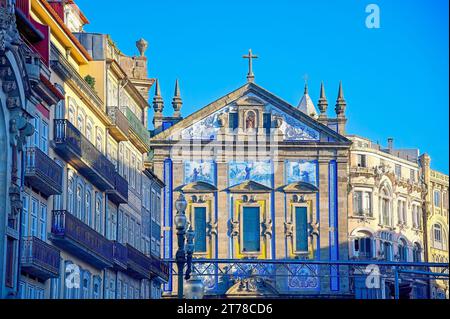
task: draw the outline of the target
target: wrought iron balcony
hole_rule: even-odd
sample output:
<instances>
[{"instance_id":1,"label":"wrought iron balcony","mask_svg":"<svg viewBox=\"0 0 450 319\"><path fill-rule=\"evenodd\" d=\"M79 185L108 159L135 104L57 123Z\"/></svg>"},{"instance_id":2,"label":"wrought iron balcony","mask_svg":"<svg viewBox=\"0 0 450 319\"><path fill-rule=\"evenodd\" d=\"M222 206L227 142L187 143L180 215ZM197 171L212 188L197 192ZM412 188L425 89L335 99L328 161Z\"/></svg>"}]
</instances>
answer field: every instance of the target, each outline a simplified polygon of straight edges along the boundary
<instances>
[{"instance_id":1,"label":"wrought iron balcony","mask_svg":"<svg viewBox=\"0 0 450 319\"><path fill-rule=\"evenodd\" d=\"M68 212L63 210L61 211L53 211L52 222L52 241L59 247L73 254L94 266L94 267L100 268L113 267L113 242L109 240L80 220Z\"/></svg>"},{"instance_id":2,"label":"wrought iron balcony","mask_svg":"<svg viewBox=\"0 0 450 319\"><path fill-rule=\"evenodd\" d=\"M129 122L130 128L130 134L129 136L131 141L137 146L140 151L145 152L149 151L149 141L150 137L149 132L145 127L139 118L127 107L126 112L126 116Z\"/></svg>"},{"instance_id":3,"label":"wrought iron balcony","mask_svg":"<svg viewBox=\"0 0 450 319\"><path fill-rule=\"evenodd\" d=\"M56 153L73 166L84 176L92 182L97 187L102 191L111 190L115 190L117 173L116 173L114 164L111 162L71 123L67 120L57 118L54 122L54 148Z\"/></svg>"},{"instance_id":4,"label":"wrought iron balcony","mask_svg":"<svg viewBox=\"0 0 450 319\"><path fill-rule=\"evenodd\" d=\"M62 184L63 168L38 148L33 147L26 150L25 180L28 184L38 190L46 196L54 195L58 195L62 193Z\"/></svg>"},{"instance_id":5,"label":"wrought iron balcony","mask_svg":"<svg viewBox=\"0 0 450 319\"><path fill-rule=\"evenodd\" d=\"M26 237L22 238L21 261L21 269L22 271L37 277L42 280L46 280L50 278L55 278L59 277L60 269L60 252L58 249L35 237Z\"/></svg>"},{"instance_id":6,"label":"wrought iron balcony","mask_svg":"<svg viewBox=\"0 0 450 319\"><path fill-rule=\"evenodd\" d=\"M151 279L151 275L150 271L152 266L152 259L132 246L126 243L127 253L127 273L131 276L137 279Z\"/></svg>"},{"instance_id":7,"label":"wrought iron balcony","mask_svg":"<svg viewBox=\"0 0 450 319\"><path fill-rule=\"evenodd\" d=\"M152 275L158 277L163 281L167 282L169 278L169 271L170 267L168 262L166 262L162 261L162 259L153 255L151 255L151 262L152 266L151 267L151 271Z\"/></svg>"},{"instance_id":8,"label":"wrought iron balcony","mask_svg":"<svg viewBox=\"0 0 450 319\"><path fill-rule=\"evenodd\" d=\"M107 191L108 196L108 200L109 199L118 205L119 204L123 204L128 202L128 183L126 179L121 176L117 173L116 172L115 183L115 188L112 190Z\"/></svg>"},{"instance_id":9,"label":"wrought iron balcony","mask_svg":"<svg viewBox=\"0 0 450 319\"><path fill-rule=\"evenodd\" d=\"M128 256L126 247L120 243L116 241L113 241L113 256L114 268L117 270L126 270L127 268L127 256Z\"/></svg>"},{"instance_id":10,"label":"wrought iron balcony","mask_svg":"<svg viewBox=\"0 0 450 319\"><path fill-rule=\"evenodd\" d=\"M107 106L107 112L109 117L112 121L114 125L108 126L109 131L112 137L119 141L127 141L129 133L129 123L127 118L117 106Z\"/></svg>"}]
</instances>

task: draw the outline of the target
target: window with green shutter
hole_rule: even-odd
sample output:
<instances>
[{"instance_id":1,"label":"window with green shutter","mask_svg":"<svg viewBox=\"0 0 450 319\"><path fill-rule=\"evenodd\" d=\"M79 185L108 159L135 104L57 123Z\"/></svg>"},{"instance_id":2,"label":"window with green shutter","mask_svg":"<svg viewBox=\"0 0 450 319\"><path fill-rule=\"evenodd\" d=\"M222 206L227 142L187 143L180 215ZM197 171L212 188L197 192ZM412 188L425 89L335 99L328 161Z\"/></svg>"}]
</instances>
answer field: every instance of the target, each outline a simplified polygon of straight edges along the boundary
<instances>
[{"instance_id":1,"label":"window with green shutter","mask_svg":"<svg viewBox=\"0 0 450 319\"><path fill-rule=\"evenodd\" d=\"M295 228L296 236L296 251L300 252L304 252L308 251L308 239L307 216L307 207L303 207L297 206L299 207L295 207L295 212L296 230Z\"/></svg>"},{"instance_id":2,"label":"window with green shutter","mask_svg":"<svg viewBox=\"0 0 450 319\"><path fill-rule=\"evenodd\" d=\"M242 250L245 252L260 252L260 207L243 207L243 245Z\"/></svg>"},{"instance_id":3,"label":"window with green shutter","mask_svg":"<svg viewBox=\"0 0 450 319\"><path fill-rule=\"evenodd\" d=\"M196 207L194 208L194 212L195 240L194 242L195 246L195 252L205 252L207 251L206 246L206 207Z\"/></svg>"}]
</instances>

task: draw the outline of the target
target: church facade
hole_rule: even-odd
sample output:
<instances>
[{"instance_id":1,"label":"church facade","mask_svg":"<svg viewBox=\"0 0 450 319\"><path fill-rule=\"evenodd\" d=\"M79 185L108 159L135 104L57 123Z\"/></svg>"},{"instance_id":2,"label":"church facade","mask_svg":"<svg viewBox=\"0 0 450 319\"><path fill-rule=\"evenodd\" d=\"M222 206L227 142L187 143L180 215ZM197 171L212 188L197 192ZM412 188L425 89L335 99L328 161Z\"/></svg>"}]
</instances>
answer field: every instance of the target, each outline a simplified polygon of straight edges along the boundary
<instances>
[{"instance_id":1,"label":"church facade","mask_svg":"<svg viewBox=\"0 0 450 319\"><path fill-rule=\"evenodd\" d=\"M311 102L307 90L298 107L292 106L255 83L250 68L248 83L183 119L179 116L182 102L177 81L173 102L174 116L162 117L164 105L158 86L154 97L155 130L151 139L153 171L165 182L163 228L163 256L168 259L175 258L177 237L173 224L175 202L182 191L188 203L186 215L196 234L194 258L266 260L284 259L293 260L348 260L347 229L347 204L348 166L350 142L345 136L345 103L341 85L336 106L336 118L327 118L326 114L328 102L322 85L319 104L320 114L306 114ZM343 269L332 269L328 266L291 264L286 273L276 269L268 270L261 282L243 288L243 283L234 272L230 279L213 275L203 279L207 295L227 297L246 296L285 296L296 295L321 296L349 294L348 278L338 276ZM165 287L167 296L176 294L177 286L174 276Z\"/></svg>"}]
</instances>

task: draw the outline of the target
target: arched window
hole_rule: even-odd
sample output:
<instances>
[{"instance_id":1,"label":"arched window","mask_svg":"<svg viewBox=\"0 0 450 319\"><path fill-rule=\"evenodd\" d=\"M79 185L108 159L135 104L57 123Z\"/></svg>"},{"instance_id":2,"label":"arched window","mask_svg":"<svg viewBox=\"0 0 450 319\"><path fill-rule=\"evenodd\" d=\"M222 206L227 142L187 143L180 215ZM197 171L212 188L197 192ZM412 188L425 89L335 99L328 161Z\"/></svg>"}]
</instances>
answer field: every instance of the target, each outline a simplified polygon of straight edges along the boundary
<instances>
[{"instance_id":1,"label":"arched window","mask_svg":"<svg viewBox=\"0 0 450 319\"><path fill-rule=\"evenodd\" d=\"M86 138L91 142L92 142L93 134L93 126L92 121L91 119L87 119L86 124Z\"/></svg>"},{"instance_id":2,"label":"arched window","mask_svg":"<svg viewBox=\"0 0 450 319\"><path fill-rule=\"evenodd\" d=\"M77 186L76 191L76 217L81 220L85 219L83 218L83 209L83 185L79 183Z\"/></svg>"},{"instance_id":3,"label":"arched window","mask_svg":"<svg viewBox=\"0 0 450 319\"><path fill-rule=\"evenodd\" d=\"M68 117L69 121L73 124L75 124L75 108L71 102L69 105Z\"/></svg>"},{"instance_id":4,"label":"arched window","mask_svg":"<svg viewBox=\"0 0 450 319\"><path fill-rule=\"evenodd\" d=\"M368 235L361 235L361 237L357 238L355 238L353 242L354 246L354 252L355 257L358 257L362 259L368 258L372 258L373 257L372 252L372 238Z\"/></svg>"},{"instance_id":5,"label":"arched window","mask_svg":"<svg viewBox=\"0 0 450 319\"><path fill-rule=\"evenodd\" d=\"M86 189L85 194L85 223L90 226L91 226L92 207L92 194L90 190L88 189Z\"/></svg>"},{"instance_id":6,"label":"arched window","mask_svg":"<svg viewBox=\"0 0 450 319\"><path fill-rule=\"evenodd\" d=\"M101 152L103 152L103 136L101 132L100 128L97 127L96 138L96 145L97 149Z\"/></svg>"},{"instance_id":7,"label":"arched window","mask_svg":"<svg viewBox=\"0 0 450 319\"><path fill-rule=\"evenodd\" d=\"M431 236L433 240L433 247L437 249L444 250L448 249L447 248L447 235L444 229L441 224L438 223L434 224L432 228L432 232Z\"/></svg>"},{"instance_id":8,"label":"arched window","mask_svg":"<svg viewBox=\"0 0 450 319\"><path fill-rule=\"evenodd\" d=\"M102 201L99 195L96 196L95 209L95 224L94 226L96 231L100 233L101 233L102 227L101 229L102 211Z\"/></svg>"},{"instance_id":9,"label":"arched window","mask_svg":"<svg viewBox=\"0 0 450 319\"><path fill-rule=\"evenodd\" d=\"M400 239L398 245L398 255L399 261L403 262L407 262L408 256L408 250L406 241L404 239Z\"/></svg>"},{"instance_id":10,"label":"arched window","mask_svg":"<svg viewBox=\"0 0 450 319\"><path fill-rule=\"evenodd\" d=\"M84 113L80 110L78 110L77 121L77 127L79 131L83 134L85 133L85 117Z\"/></svg>"},{"instance_id":11,"label":"arched window","mask_svg":"<svg viewBox=\"0 0 450 319\"><path fill-rule=\"evenodd\" d=\"M101 280L98 276L94 276L93 283L93 299L100 299L101 285Z\"/></svg>"},{"instance_id":12,"label":"arched window","mask_svg":"<svg viewBox=\"0 0 450 319\"><path fill-rule=\"evenodd\" d=\"M392 244L389 242L383 242L382 246L384 258L387 261L391 261L393 260L392 251Z\"/></svg>"},{"instance_id":13,"label":"arched window","mask_svg":"<svg viewBox=\"0 0 450 319\"><path fill-rule=\"evenodd\" d=\"M382 225L388 226L392 226L391 205L391 196L389 190L385 187L381 190L380 201L380 221Z\"/></svg>"},{"instance_id":14,"label":"arched window","mask_svg":"<svg viewBox=\"0 0 450 319\"><path fill-rule=\"evenodd\" d=\"M74 178L72 172L69 171L68 184L67 206L67 210L71 213L72 213L76 212L74 210Z\"/></svg>"},{"instance_id":15,"label":"arched window","mask_svg":"<svg viewBox=\"0 0 450 319\"><path fill-rule=\"evenodd\" d=\"M414 243L413 250L413 262L421 262L421 247L419 243Z\"/></svg>"}]
</instances>

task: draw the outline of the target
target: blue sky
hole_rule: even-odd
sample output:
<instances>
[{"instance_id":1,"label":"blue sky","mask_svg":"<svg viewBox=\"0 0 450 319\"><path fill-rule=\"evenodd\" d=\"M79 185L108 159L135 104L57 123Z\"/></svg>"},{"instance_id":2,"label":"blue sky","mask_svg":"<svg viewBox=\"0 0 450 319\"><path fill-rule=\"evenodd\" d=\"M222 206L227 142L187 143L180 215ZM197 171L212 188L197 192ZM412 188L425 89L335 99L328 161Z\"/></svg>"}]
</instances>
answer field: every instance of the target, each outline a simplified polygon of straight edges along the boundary
<instances>
[{"instance_id":1,"label":"blue sky","mask_svg":"<svg viewBox=\"0 0 450 319\"><path fill-rule=\"evenodd\" d=\"M85 30L110 34L125 54L138 54L134 41L143 36L148 42L149 76L159 78L165 105L165 114L171 115L173 111L171 105L175 79L179 78L183 102L182 115L187 115L244 84L246 80L247 61L241 58L251 48L260 58L254 62L255 82L296 106L303 93L303 75L308 73L311 98L317 103L320 81L324 81L329 104L329 116L333 115L339 80L343 81L345 97L347 101L348 133L361 135L385 144L388 137L394 137L395 147L416 148L431 155L433 168L448 174L449 160L449 85L448 0L371 0L367 1L333 0L299 1L289 0L256 1L164 0L127 1L127 5L115 5L119 1L93 0L77 0L78 4L91 23ZM381 29L369 29L365 27L366 5L374 3L380 7Z\"/></svg>"}]
</instances>

